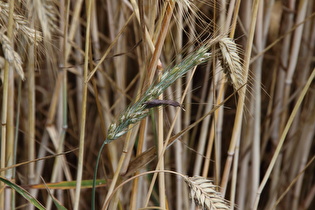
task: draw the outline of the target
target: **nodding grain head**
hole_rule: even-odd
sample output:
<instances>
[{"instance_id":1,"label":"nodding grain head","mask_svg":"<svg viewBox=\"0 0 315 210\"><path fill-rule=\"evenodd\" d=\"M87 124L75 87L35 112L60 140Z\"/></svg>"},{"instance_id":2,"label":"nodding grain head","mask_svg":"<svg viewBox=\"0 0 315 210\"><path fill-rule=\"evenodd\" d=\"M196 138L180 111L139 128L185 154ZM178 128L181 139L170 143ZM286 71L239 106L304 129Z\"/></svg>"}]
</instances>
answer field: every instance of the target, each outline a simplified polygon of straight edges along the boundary
<instances>
[{"instance_id":1,"label":"nodding grain head","mask_svg":"<svg viewBox=\"0 0 315 210\"><path fill-rule=\"evenodd\" d=\"M21 78L23 81L25 78L25 77L22 66L23 63L21 58L19 54L15 51L9 38L4 34L3 30L0 30L0 43L2 46L2 51L3 49L5 59L14 67Z\"/></svg>"},{"instance_id":2,"label":"nodding grain head","mask_svg":"<svg viewBox=\"0 0 315 210\"><path fill-rule=\"evenodd\" d=\"M219 45L220 51L218 56L221 62L223 69L234 89L237 90L243 86L246 82L245 74L241 59L239 56L239 50L236 44L233 39L226 37L224 38L223 38L219 41Z\"/></svg>"},{"instance_id":3,"label":"nodding grain head","mask_svg":"<svg viewBox=\"0 0 315 210\"><path fill-rule=\"evenodd\" d=\"M226 210L231 208L229 208L229 204L221 195L221 193L216 191L216 187L213 183L213 182L203 177L199 176L196 176L192 177L188 177L184 180L188 185L190 189L190 194L192 199L193 199L197 206L201 207L202 209L211 210L215 209L218 210Z\"/></svg>"},{"instance_id":4,"label":"nodding grain head","mask_svg":"<svg viewBox=\"0 0 315 210\"><path fill-rule=\"evenodd\" d=\"M30 25L27 19L21 15L17 14L14 11L13 15L14 23L14 33L15 35L20 34L28 41L31 43L36 44L40 43L42 40L42 34L41 32L30 27ZM6 26L8 21L9 15L9 4L2 1L0 1L0 8L1 12L0 13L0 17L1 23L5 23L4 26L2 25L0 26L4 27Z\"/></svg>"},{"instance_id":5,"label":"nodding grain head","mask_svg":"<svg viewBox=\"0 0 315 210\"><path fill-rule=\"evenodd\" d=\"M150 108L156 107L164 105L169 105L175 107L179 107L183 110L185 111L184 107L178 102L177 101L169 100L164 100L155 99L148 101L144 102L145 108L149 109Z\"/></svg>"}]
</instances>

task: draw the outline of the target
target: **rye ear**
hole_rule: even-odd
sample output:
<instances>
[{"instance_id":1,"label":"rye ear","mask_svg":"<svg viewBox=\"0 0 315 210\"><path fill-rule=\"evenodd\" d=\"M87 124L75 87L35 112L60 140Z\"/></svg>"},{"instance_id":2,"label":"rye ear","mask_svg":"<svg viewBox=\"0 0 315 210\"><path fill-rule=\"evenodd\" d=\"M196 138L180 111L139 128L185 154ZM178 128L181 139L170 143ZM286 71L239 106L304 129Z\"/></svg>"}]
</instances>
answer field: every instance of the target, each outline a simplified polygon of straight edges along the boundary
<instances>
[{"instance_id":1,"label":"rye ear","mask_svg":"<svg viewBox=\"0 0 315 210\"><path fill-rule=\"evenodd\" d=\"M190 189L190 194L192 199L193 199L197 206L201 207L202 209L213 210L213 209L218 210L222 210L229 209L229 205L227 201L221 196L221 193L216 191L216 187L212 182L212 181L200 176L195 176L193 177L188 177L185 180L188 185Z\"/></svg>"}]
</instances>

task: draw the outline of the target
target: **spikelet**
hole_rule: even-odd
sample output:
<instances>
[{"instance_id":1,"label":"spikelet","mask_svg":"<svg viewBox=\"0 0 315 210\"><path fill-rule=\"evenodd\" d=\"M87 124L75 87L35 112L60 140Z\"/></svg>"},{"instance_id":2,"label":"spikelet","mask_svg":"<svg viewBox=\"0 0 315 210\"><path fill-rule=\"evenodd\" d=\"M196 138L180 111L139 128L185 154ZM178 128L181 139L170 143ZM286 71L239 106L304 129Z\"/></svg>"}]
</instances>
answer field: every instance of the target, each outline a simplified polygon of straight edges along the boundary
<instances>
[{"instance_id":1,"label":"spikelet","mask_svg":"<svg viewBox=\"0 0 315 210\"><path fill-rule=\"evenodd\" d=\"M31 13L37 15L44 36L50 40L54 31L58 31L59 30L57 25L56 24L58 20L58 11L55 6L53 2L54 1L48 0L43 1L41 0L34 0L30 2L29 7Z\"/></svg>"},{"instance_id":2,"label":"spikelet","mask_svg":"<svg viewBox=\"0 0 315 210\"><path fill-rule=\"evenodd\" d=\"M15 35L20 34L27 40L32 43L37 44L42 41L42 33L30 27L28 22L25 17L22 16L15 13L13 14L14 24L14 33ZM0 27L4 29L6 29L6 24L8 23L9 11L9 6L8 4L1 1L0 2ZM4 25L1 24L4 23Z\"/></svg>"},{"instance_id":3,"label":"spikelet","mask_svg":"<svg viewBox=\"0 0 315 210\"><path fill-rule=\"evenodd\" d=\"M223 38L219 41L219 45L220 51L218 56L221 62L223 69L234 89L237 90L243 86L246 82L245 74L243 66L241 60L239 56L239 50L233 39L226 37L224 38Z\"/></svg>"},{"instance_id":4,"label":"spikelet","mask_svg":"<svg viewBox=\"0 0 315 210\"><path fill-rule=\"evenodd\" d=\"M227 201L222 197L220 193L216 191L216 187L211 181L200 176L196 176L192 177L186 177L185 181L188 185L190 189L190 194L196 205L206 210L224 210L229 209L229 206Z\"/></svg>"},{"instance_id":5,"label":"spikelet","mask_svg":"<svg viewBox=\"0 0 315 210\"><path fill-rule=\"evenodd\" d=\"M5 59L13 66L23 81L25 78L22 66L22 62L21 58L17 52L15 52L12 46L11 42L8 37L4 34L2 30L0 30L0 43L1 43L4 54Z\"/></svg>"}]
</instances>

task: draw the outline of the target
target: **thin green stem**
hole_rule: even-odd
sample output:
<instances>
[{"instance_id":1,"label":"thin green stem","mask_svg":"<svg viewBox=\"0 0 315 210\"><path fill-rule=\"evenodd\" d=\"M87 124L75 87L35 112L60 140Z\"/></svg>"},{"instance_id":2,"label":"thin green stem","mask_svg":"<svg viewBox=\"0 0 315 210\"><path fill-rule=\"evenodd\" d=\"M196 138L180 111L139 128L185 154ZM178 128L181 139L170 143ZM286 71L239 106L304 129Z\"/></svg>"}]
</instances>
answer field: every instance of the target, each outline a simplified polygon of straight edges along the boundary
<instances>
[{"instance_id":1,"label":"thin green stem","mask_svg":"<svg viewBox=\"0 0 315 210\"><path fill-rule=\"evenodd\" d=\"M95 203L96 187L96 183L98 168L101 155L104 148L106 144L106 141L104 141L100 148L97 156L96 163L94 170L93 179L92 189L91 206L91 210L95 210Z\"/></svg>"}]
</instances>

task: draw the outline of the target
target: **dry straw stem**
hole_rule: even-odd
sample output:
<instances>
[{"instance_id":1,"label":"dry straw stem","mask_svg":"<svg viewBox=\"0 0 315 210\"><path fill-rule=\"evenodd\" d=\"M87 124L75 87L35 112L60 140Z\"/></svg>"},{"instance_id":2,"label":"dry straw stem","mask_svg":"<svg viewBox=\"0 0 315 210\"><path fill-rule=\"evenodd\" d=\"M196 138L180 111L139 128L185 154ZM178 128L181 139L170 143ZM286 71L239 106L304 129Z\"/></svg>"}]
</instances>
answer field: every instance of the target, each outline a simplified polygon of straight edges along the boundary
<instances>
[{"instance_id":1,"label":"dry straw stem","mask_svg":"<svg viewBox=\"0 0 315 210\"><path fill-rule=\"evenodd\" d=\"M88 83L84 82L83 86L82 107L80 119L81 120L79 144L79 153L78 162L77 177L76 181L77 181L76 187L75 200L74 210L77 210L79 207L80 198L81 184L83 172L84 151L85 135L86 120L87 98L87 93ZM92 5L93 1L89 1L88 5L87 6L87 21L86 34L85 47L84 68L83 81L86 81L88 76L89 53L90 45L90 30L92 9Z\"/></svg>"},{"instance_id":2,"label":"dry straw stem","mask_svg":"<svg viewBox=\"0 0 315 210\"><path fill-rule=\"evenodd\" d=\"M51 40L52 34L54 31L58 31L59 30L56 24L58 20L58 12L53 2L54 1L48 0L44 1L38 0L33 0L32 3L33 8L32 9L32 14L37 14L38 19L40 23L43 34L49 40Z\"/></svg>"},{"instance_id":3,"label":"dry straw stem","mask_svg":"<svg viewBox=\"0 0 315 210\"><path fill-rule=\"evenodd\" d=\"M50 104L50 110L49 114L50 118L47 130L49 130L52 140L54 135L59 137L54 141L54 146L57 153L61 153L64 150L66 134L68 126L68 111L67 107L68 103L67 89L68 91L67 78L67 72L65 68L63 71L59 71L54 93L56 94L55 97ZM54 18L57 13L54 6L51 1L40 2L36 0L37 1L30 2L30 6L36 15L40 22L44 34L44 38L46 50L46 55L50 55L54 51L51 51L50 45L52 33L58 30L56 26L54 26ZM65 6L64 11L61 16L61 20L59 23L61 30L63 30L64 38L59 40L60 44L62 47L61 51L64 53L60 55L60 63L64 66L68 66L66 64L67 59L65 56L67 45L66 45L68 38L68 32L67 34L68 25L70 1L69 0ZM55 182L61 179L61 172L63 169L66 180L74 180L70 174L68 166L64 157L59 157L54 160L54 162L50 180L50 182ZM53 197L49 196L46 202L46 208L50 210L53 203ZM71 201L73 202L73 206L75 206L75 199L74 190L70 190ZM55 127L53 122L55 118L56 112L57 114L56 124L57 129L52 129ZM46 10L50 8L49 15ZM51 193L54 194L54 190L52 188ZM59 103L57 101L56 95L59 99ZM55 192L59 195L60 191ZM64 168L59 166L64 165Z\"/></svg>"},{"instance_id":4,"label":"dry straw stem","mask_svg":"<svg viewBox=\"0 0 315 210\"><path fill-rule=\"evenodd\" d=\"M290 59L287 60L287 70L285 80L284 92L284 96L282 102L285 106L283 113L281 115L281 130L282 132L286 119L287 121L288 111L288 107L285 105L288 104L288 103L292 86L292 78L297 68L296 67L298 59L298 54L300 51L300 44L301 46L303 28L305 24L303 24L298 27L294 32L293 36L292 37L292 43L290 51ZM297 11L296 20L297 23L302 21L305 17L308 3L310 1L302 0L299 3Z\"/></svg>"},{"instance_id":5,"label":"dry straw stem","mask_svg":"<svg viewBox=\"0 0 315 210\"><path fill-rule=\"evenodd\" d=\"M4 34L2 30L0 32L0 43L2 44L2 48L4 53L5 59L14 67L21 78L23 81L25 78L25 77L22 66L22 62L21 58L17 52L15 52L12 46L12 44L9 38Z\"/></svg>"},{"instance_id":6,"label":"dry straw stem","mask_svg":"<svg viewBox=\"0 0 315 210\"><path fill-rule=\"evenodd\" d=\"M170 3L166 3L166 8L165 15L162 21L162 27L159 33L159 35L156 42L155 49L153 53L152 57L150 61L149 66L147 71L149 72L149 82L151 83L153 80L155 74L154 74L157 67L158 62L162 51L162 47L164 43L168 30L171 17L173 13L173 10L175 6L175 2L173 1L168 2Z\"/></svg>"},{"instance_id":7,"label":"dry straw stem","mask_svg":"<svg viewBox=\"0 0 315 210\"><path fill-rule=\"evenodd\" d=\"M17 14L13 13L14 25L14 35L21 34L27 40L31 43L33 43L37 44L42 41L42 33L30 27L28 22L25 17L22 16ZM1 22L5 24L5 25L0 25L4 28L6 28L6 26L8 23L9 10L9 6L8 4L3 2L4 1L0 1L0 10L1 8L0 16Z\"/></svg>"},{"instance_id":8,"label":"dry straw stem","mask_svg":"<svg viewBox=\"0 0 315 210\"><path fill-rule=\"evenodd\" d=\"M28 160L32 160L35 159L36 155L36 142L35 144L36 137L35 139L36 133L36 98L35 93L36 95L35 86L36 88L35 81L35 62L34 64L35 58L34 59L35 52L34 45L30 45L28 49L28 53L29 55L27 63L27 88L28 114L27 129L28 133L27 138L26 137L27 141ZM28 170L28 176L29 174L28 184L35 184L36 182L36 174L35 163L31 163L27 166ZM34 189L33 189L29 192L35 197L37 194L38 190ZM34 207L30 207L30 210L34 210Z\"/></svg>"},{"instance_id":9,"label":"dry straw stem","mask_svg":"<svg viewBox=\"0 0 315 210\"><path fill-rule=\"evenodd\" d=\"M295 184L300 180L301 180L301 178L305 173L306 169L310 167L311 165L315 160L315 156L313 156L303 168L296 176L288 186L285 191L281 194L275 203L272 209L276 209L276 207L281 201L284 197Z\"/></svg>"},{"instance_id":10,"label":"dry straw stem","mask_svg":"<svg viewBox=\"0 0 315 210\"><path fill-rule=\"evenodd\" d=\"M67 155L67 154L75 152L77 149L78 148L74 149L64 152L52 155L50 155L40 158L38 158L31 160L23 162L8 166L4 168L1 168L0 171L1 172L14 168L19 168L17 167L28 165L29 163L36 162L43 160L46 160L51 159L55 157Z\"/></svg>"},{"instance_id":11,"label":"dry straw stem","mask_svg":"<svg viewBox=\"0 0 315 210\"><path fill-rule=\"evenodd\" d=\"M95 73L101 65L108 55L112 49L118 41L119 37L123 34L124 31L127 26L127 24L131 21L133 16L134 16L134 12L133 14L131 14L123 28L120 30L115 38L111 43L109 47L108 47L106 51L93 70L89 73L85 82L89 82Z\"/></svg>"},{"instance_id":12,"label":"dry straw stem","mask_svg":"<svg viewBox=\"0 0 315 210\"><path fill-rule=\"evenodd\" d=\"M3 76L3 90L2 94L1 127L1 141L0 168L4 168L6 166L7 162L11 157L12 159L12 154L10 154L11 150L10 152L6 151L7 147L7 141L12 141L12 139L9 139L10 135L10 129L7 128L7 123L12 123L10 118L11 116L7 113L11 112L13 107L8 106L9 104L9 91L10 83L13 82L11 77L9 75L9 71L10 65L8 61L5 64ZM11 0L8 6L8 13L7 30L8 40L12 39L13 41L13 29L14 19L13 15L14 11L14 0ZM5 209L5 200L9 200L11 198L8 196L5 197L3 192L1 189L0 198L0 209ZM2 181L0 184L0 188L4 190L3 186ZM0 175L3 177L6 175L3 171Z\"/></svg>"},{"instance_id":13,"label":"dry straw stem","mask_svg":"<svg viewBox=\"0 0 315 210\"><path fill-rule=\"evenodd\" d=\"M244 91L240 91L239 97L236 114L235 121L233 129L232 137L228 152L228 158L227 158L225 166L221 184L221 191L224 196L225 194L226 188L231 167L232 161L234 155L235 149L237 143L240 139L241 127L242 126L243 114L245 104L245 97L246 89L242 90ZM250 63L250 58L252 50L253 41L256 23L258 8L259 4L259 0L254 0L253 5L251 16L252 17L250 27L249 33L246 45L247 46L245 51L244 62L244 72L243 76L244 76L243 80L246 84L247 80L249 67Z\"/></svg>"},{"instance_id":14,"label":"dry straw stem","mask_svg":"<svg viewBox=\"0 0 315 210\"><path fill-rule=\"evenodd\" d=\"M80 11L81 13L82 4L83 0L77 0L74 8L74 12L73 12L71 25L69 30L68 37L69 42L73 41L75 34L79 25ZM65 56L67 59L71 51L72 47L72 45L68 45L66 48Z\"/></svg>"},{"instance_id":15,"label":"dry straw stem","mask_svg":"<svg viewBox=\"0 0 315 210\"><path fill-rule=\"evenodd\" d=\"M266 47L260 52L251 58L250 63L252 63L256 60L261 56L271 49L282 40L287 36L291 35L293 31L294 31L300 26L313 19L315 15L315 13L312 13L312 14L308 16L302 21L298 23L291 28L287 32L280 36L270 44Z\"/></svg>"},{"instance_id":16,"label":"dry straw stem","mask_svg":"<svg viewBox=\"0 0 315 210\"><path fill-rule=\"evenodd\" d=\"M164 170L165 162L163 151L164 131L164 124L163 109L159 109L158 112L158 149L159 159L161 163L159 168L157 169L161 170ZM162 208L166 208L166 201L165 196L166 198L165 189L166 191L165 180L165 175L164 173L160 173L159 176L159 197L160 207ZM159 69L158 73L159 75L159 81L162 73L162 69ZM163 95L162 93L159 97L160 100L163 99Z\"/></svg>"},{"instance_id":17,"label":"dry straw stem","mask_svg":"<svg viewBox=\"0 0 315 210\"><path fill-rule=\"evenodd\" d=\"M270 176L271 172L275 165L277 159L279 155L286 137L294 119L309 88L315 76L315 68L314 68L311 75L310 76L299 97L295 106L287 122L276 149L268 168L262 181L259 187L256 197L253 209L256 210L258 207L260 196L261 193Z\"/></svg>"}]
</instances>

